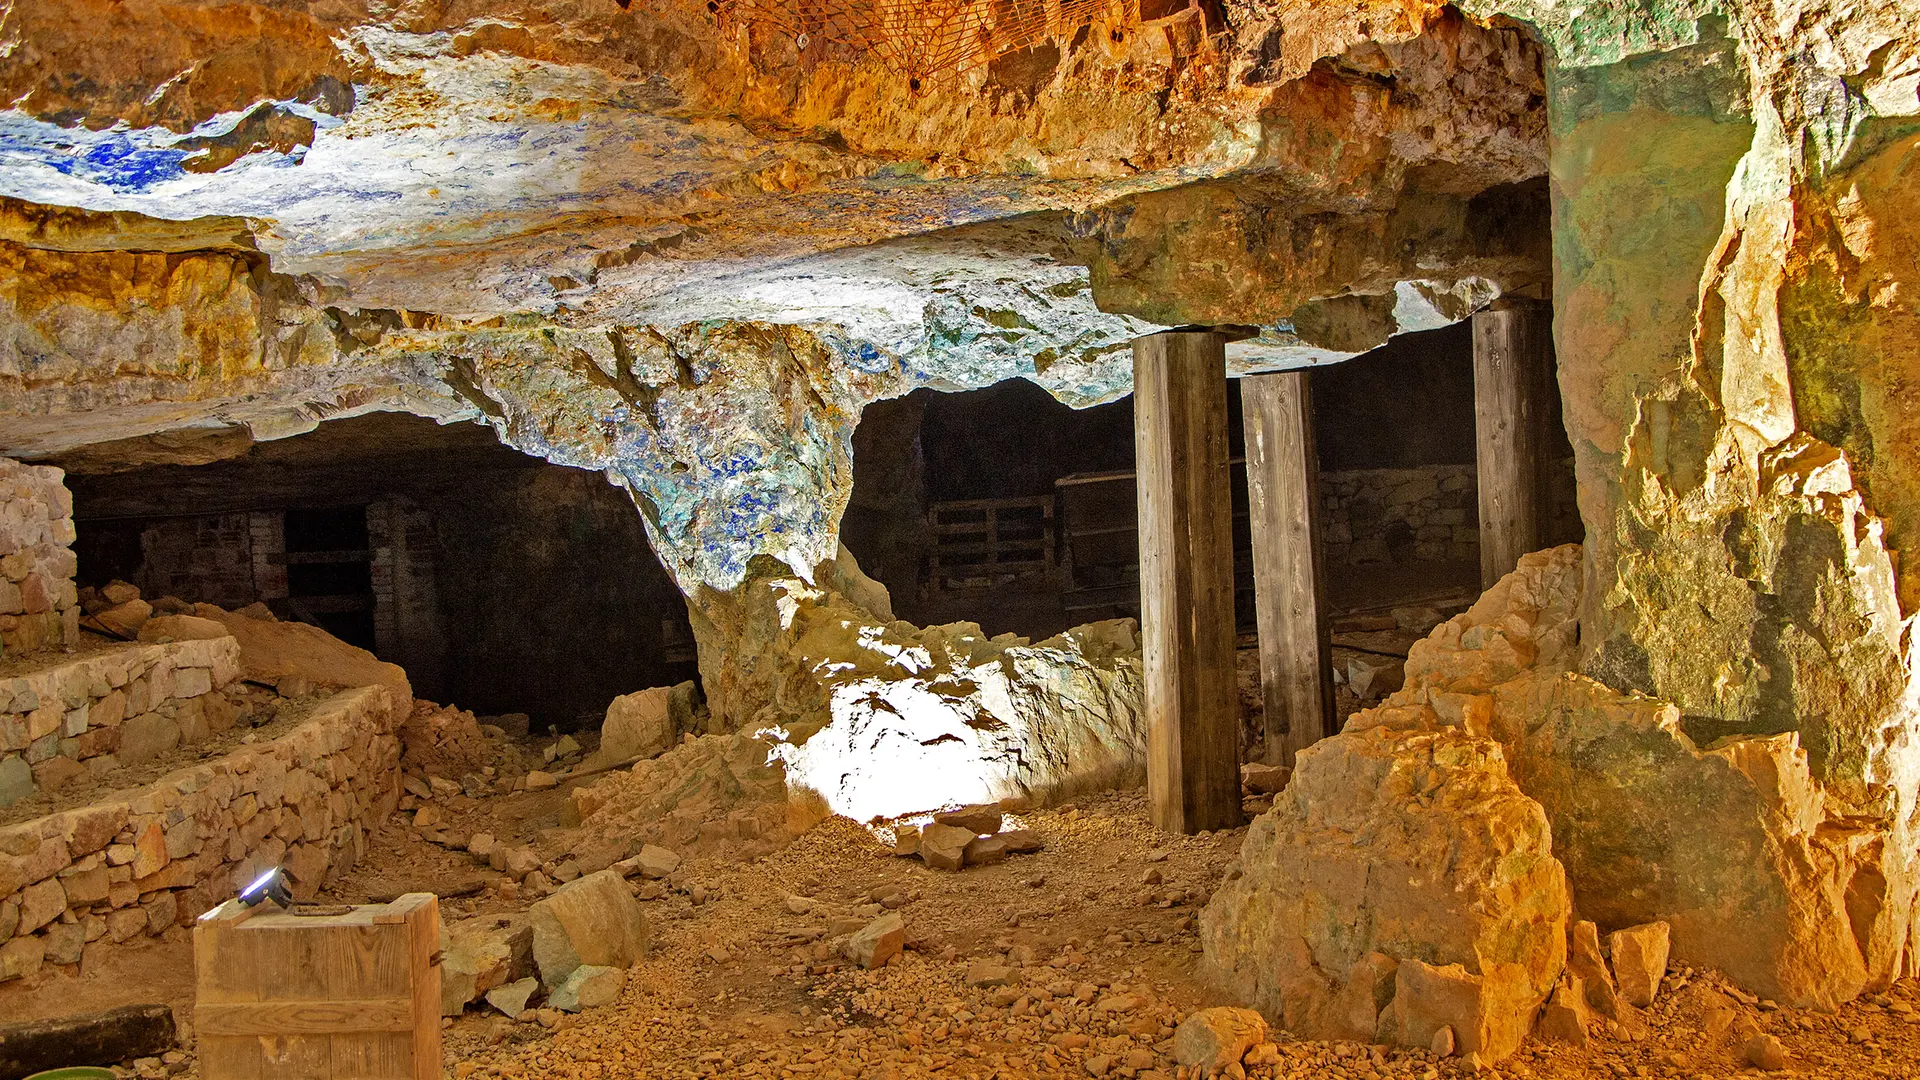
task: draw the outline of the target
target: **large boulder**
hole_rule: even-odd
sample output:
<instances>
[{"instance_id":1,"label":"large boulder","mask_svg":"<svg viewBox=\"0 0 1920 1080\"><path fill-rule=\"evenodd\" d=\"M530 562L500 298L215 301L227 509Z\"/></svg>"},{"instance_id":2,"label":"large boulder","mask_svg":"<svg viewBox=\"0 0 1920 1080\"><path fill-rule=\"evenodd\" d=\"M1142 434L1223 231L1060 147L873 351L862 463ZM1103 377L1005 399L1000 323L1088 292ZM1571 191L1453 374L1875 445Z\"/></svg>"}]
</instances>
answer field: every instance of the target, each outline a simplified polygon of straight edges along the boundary
<instances>
[{"instance_id":1,"label":"large boulder","mask_svg":"<svg viewBox=\"0 0 1920 1080\"><path fill-rule=\"evenodd\" d=\"M575 970L583 966L626 968L642 957L648 945L649 931L644 912L621 876L614 870L603 870L566 884L549 897L532 905L527 914L533 930L533 956L542 982L550 991L562 985Z\"/></svg>"},{"instance_id":2,"label":"large boulder","mask_svg":"<svg viewBox=\"0 0 1920 1080\"><path fill-rule=\"evenodd\" d=\"M637 758L651 758L671 748L680 733L693 728L695 697L695 683L688 681L673 687L656 687L620 696L608 705L601 731L600 746L590 761L590 765L611 765Z\"/></svg>"},{"instance_id":3,"label":"large boulder","mask_svg":"<svg viewBox=\"0 0 1920 1080\"><path fill-rule=\"evenodd\" d=\"M533 969L531 927L521 919L485 918L460 923L443 930L441 971L442 1013L448 1016L458 1016L469 1003L476 1001L496 989L530 976Z\"/></svg>"},{"instance_id":4,"label":"large boulder","mask_svg":"<svg viewBox=\"0 0 1920 1080\"><path fill-rule=\"evenodd\" d=\"M1010 634L988 636L976 623L957 623L921 628L902 622L879 624L871 613L839 595L795 580L777 581L778 601L754 619L779 621L765 630L765 648L807 675L782 686L777 703L761 710L756 729L778 729L787 741L778 750L791 785L816 792L833 811L859 821L960 804L991 803L1010 796L1071 792L1135 780L1144 774L1146 726L1141 708L1142 665L1138 627L1131 619L1091 623L1038 642ZM724 676L702 671L709 694Z\"/></svg>"},{"instance_id":5,"label":"large boulder","mask_svg":"<svg viewBox=\"0 0 1920 1080\"><path fill-rule=\"evenodd\" d=\"M1577 906L1605 932L1664 921L1671 926L1671 954L1682 963L1722 970L1750 992L1795 1005L1833 1007L1868 989L1883 988L1912 964L1917 879L1912 828L1904 820L1849 813L1818 780L1798 733L1728 735L1702 746L1688 732L1702 721L1669 702L1615 690L1575 672L1576 613L1582 608L1580 548L1570 546L1528 555L1469 611L1440 626L1410 650L1407 687L1350 720L1347 729L1456 730L1493 737L1503 745L1513 781L1545 809Z\"/></svg>"},{"instance_id":6,"label":"large boulder","mask_svg":"<svg viewBox=\"0 0 1920 1080\"><path fill-rule=\"evenodd\" d=\"M208 637L208 629L200 620L216 623L239 642L242 673L247 680L276 685L284 678L300 679L315 687L351 688L375 685L385 685L402 706L412 701L412 689L402 667L382 661L368 651L343 642L317 626L225 611L215 604L196 604L192 616L162 617L150 620L142 629L146 634L165 633L173 636Z\"/></svg>"},{"instance_id":7,"label":"large boulder","mask_svg":"<svg viewBox=\"0 0 1920 1080\"><path fill-rule=\"evenodd\" d=\"M1288 1030L1310 1038L1347 1038L1427 1047L1438 1026L1452 1026L1458 1049L1498 1060L1516 1049L1564 967L1570 903L1563 869L1553 855L1545 811L1512 782L1499 744L1457 729L1428 732L1376 728L1339 734L1299 753L1294 775L1270 811L1251 825L1239 862L1202 914L1201 929L1207 965L1239 998L1277 1017Z\"/></svg>"}]
</instances>

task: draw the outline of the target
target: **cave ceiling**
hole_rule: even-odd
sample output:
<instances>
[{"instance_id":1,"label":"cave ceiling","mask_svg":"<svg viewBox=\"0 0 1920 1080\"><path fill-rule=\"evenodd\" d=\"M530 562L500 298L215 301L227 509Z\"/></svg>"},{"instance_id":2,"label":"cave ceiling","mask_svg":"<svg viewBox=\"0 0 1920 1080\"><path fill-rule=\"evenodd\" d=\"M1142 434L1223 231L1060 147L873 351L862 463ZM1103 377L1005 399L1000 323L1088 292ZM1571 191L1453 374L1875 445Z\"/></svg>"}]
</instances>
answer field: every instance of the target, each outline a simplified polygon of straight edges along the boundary
<instances>
[{"instance_id":1,"label":"cave ceiling","mask_svg":"<svg viewBox=\"0 0 1920 1080\"><path fill-rule=\"evenodd\" d=\"M337 418L384 410L487 423L510 446L564 464L600 470L633 493L677 578L731 588L757 554L803 569L829 557L848 483L850 433L864 403L926 387L956 391L1024 377L1078 407L1131 391L1130 340L1167 326L1236 324L1260 329L1229 354L1236 373L1339 361L1408 331L1452 323L1503 295L1545 296L1549 264L1545 42L1535 29L1493 14L1418 3L1119 5L1031 46L920 84L872 55L722 20L693 0L361 3L318 0L53 0L0 11L0 454L52 460L104 443L140 462L203 460Z\"/></svg>"},{"instance_id":2,"label":"cave ceiling","mask_svg":"<svg viewBox=\"0 0 1920 1080\"><path fill-rule=\"evenodd\" d=\"M1545 236L1500 244L1501 219L1544 214L1544 197L1523 187L1546 171L1539 46L1524 31L1473 26L1450 10L1400 4L1112 10L1061 37L910 88L900 72L844 49L796 50L793 38L758 26L718 24L703 4L561 0L503 3L213 3L206 0L64 0L11 6L1 18L0 194L12 200L1 241L54 250L241 251L290 283L301 302L346 312L403 312L465 326L514 319L573 329L736 320L817 326L904 366L941 367L944 312L960 306L1012 330L1041 316L1027 358L1185 322L1260 324L1264 337L1235 351L1243 368L1341 359L1395 332L1450 322L1502 292L1540 285ZM1298 306L1364 294L1365 310L1315 339L1292 326ZM1109 379L1048 387L1079 403L1107 399L1126 389ZM955 385L977 383L979 360L956 354ZM1473 201L1502 185L1523 185L1511 200ZM50 225L51 207L91 211ZM1042 293L1041 302L1015 303L1005 293Z\"/></svg>"}]
</instances>

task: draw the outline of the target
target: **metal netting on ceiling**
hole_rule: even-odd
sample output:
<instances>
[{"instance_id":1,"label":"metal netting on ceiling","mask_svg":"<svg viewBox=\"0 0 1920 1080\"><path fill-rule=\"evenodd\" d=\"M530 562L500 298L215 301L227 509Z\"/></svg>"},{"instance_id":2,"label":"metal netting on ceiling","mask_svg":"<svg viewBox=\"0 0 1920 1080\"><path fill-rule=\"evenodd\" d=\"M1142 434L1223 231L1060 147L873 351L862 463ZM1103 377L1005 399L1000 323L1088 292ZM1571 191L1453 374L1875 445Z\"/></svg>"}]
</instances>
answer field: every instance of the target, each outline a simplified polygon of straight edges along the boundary
<instances>
[{"instance_id":1,"label":"metal netting on ceiling","mask_svg":"<svg viewBox=\"0 0 1920 1080\"><path fill-rule=\"evenodd\" d=\"M873 56L909 78L916 91L936 76L958 72L1068 34L1102 18L1137 24L1139 0L710 0L708 8L722 21L769 29L789 35L803 53L823 42Z\"/></svg>"}]
</instances>

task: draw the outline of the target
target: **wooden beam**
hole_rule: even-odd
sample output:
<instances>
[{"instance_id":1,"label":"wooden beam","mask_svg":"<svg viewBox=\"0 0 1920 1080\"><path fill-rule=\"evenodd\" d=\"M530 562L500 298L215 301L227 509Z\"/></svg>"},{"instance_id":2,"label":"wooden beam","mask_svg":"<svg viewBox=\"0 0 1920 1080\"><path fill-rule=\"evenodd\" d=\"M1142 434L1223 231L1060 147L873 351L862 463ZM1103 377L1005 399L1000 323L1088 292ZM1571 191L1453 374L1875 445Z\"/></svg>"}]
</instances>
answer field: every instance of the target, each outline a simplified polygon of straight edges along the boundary
<instances>
[{"instance_id":1,"label":"wooden beam","mask_svg":"<svg viewBox=\"0 0 1920 1080\"><path fill-rule=\"evenodd\" d=\"M104 1012L55 1019L0 1025L0 1079L15 1080L47 1070L76 1066L108 1066L136 1058L155 1057L177 1047L176 1023L170 1007L163 1004L125 1006Z\"/></svg>"},{"instance_id":2,"label":"wooden beam","mask_svg":"<svg viewBox=\"0 0 1920 1080\"><path fill-rule=\"evenodd\" d=\"M1148 776L1151 819L1157 827L1181 834L1232 827L1241 822L1237 691L1235 682L1233 578L1224 335L1210 331L1171 331L1134 341L1135 412L1142 627L1145 668L1144 704L1148 725Z\"/></svg>"},{"instance_id":3,"label":"wooden beam","mask_svg":"<svg viewBox=\"0 0 1920 1080\"><path fill-rule=\"evenodd\" d=\"M1265 759L1271 764L1292 766L1295 753L1332 733L1335 724L1328 613L1325 600L1318 465L1307 371L1291 371L1241 378L1262 691L1265 708Z\"/></svg>"},{"instance_id":4,"label":"wooden beam","mask_svg":"<svg viewBox=\"0 0 1920 1080\"><path fill-rule=\"evenodd\" d=\"M1481 566L1484 587L1490 587L1515 567L1520 556L1542 547L1544 510L1541 456L1546 452L1545 424L1552 387L1551 312L1545 305L1521 301L1509 306L1475 313L1472 321Z\"/></svg>"}]
</instances>

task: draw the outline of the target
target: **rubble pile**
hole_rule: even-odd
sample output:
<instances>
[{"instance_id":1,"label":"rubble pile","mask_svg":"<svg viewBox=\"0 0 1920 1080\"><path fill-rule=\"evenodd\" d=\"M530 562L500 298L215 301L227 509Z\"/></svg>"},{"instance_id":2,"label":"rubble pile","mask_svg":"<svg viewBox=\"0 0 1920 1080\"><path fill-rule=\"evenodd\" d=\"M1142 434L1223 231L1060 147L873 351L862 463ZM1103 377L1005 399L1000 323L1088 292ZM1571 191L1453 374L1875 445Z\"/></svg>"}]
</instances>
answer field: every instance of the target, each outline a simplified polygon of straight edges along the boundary
<instances>
[{"instance_id":1,"label":"rubble pile","mask_svg":"<svg viewBox=\"0 0 1920 1080\"><path fill-rule=\"evenodd\" d=\"M499 754L499 744L489 741L471 712L418 699L414 702L411 713L399 730L405 748L401 766L409 773L458 779L471 776L495 761Z\"/></svg>"},{"instance_id":2,"label":"rubble pile","mask_svg":"<svg viewBox=\"0 0 1920 1080\"><path fill-rule=\"evenodd\" d=\"M1034 854L1044 846L1040 836L1026 828L1002 829L1007 813L1030 810L1030 801L1022 797L1013 797L994 804L973 805L936 813L926 823L894 825L892 850L896 855L916 856L929 867L955 872L965 867L996 865L1012 855Z\"/></svg>"},{"instance_id":3,"label":"rubble pile","mask_svg":"<svg viewBox=\"0 0 1920 1080\"><path fill-rule=\"evenodd\" d=\"M630 771L610 773L592 785L574 788L571 798L583 830L601 837L677 848L729 849L742 859L776 849L826 816L825 807L801 794L790 799L783 765L774 757L770 741L750 735L685 736L680 743L657 757L636 763Z\"/></svg>"}]
</instances>

